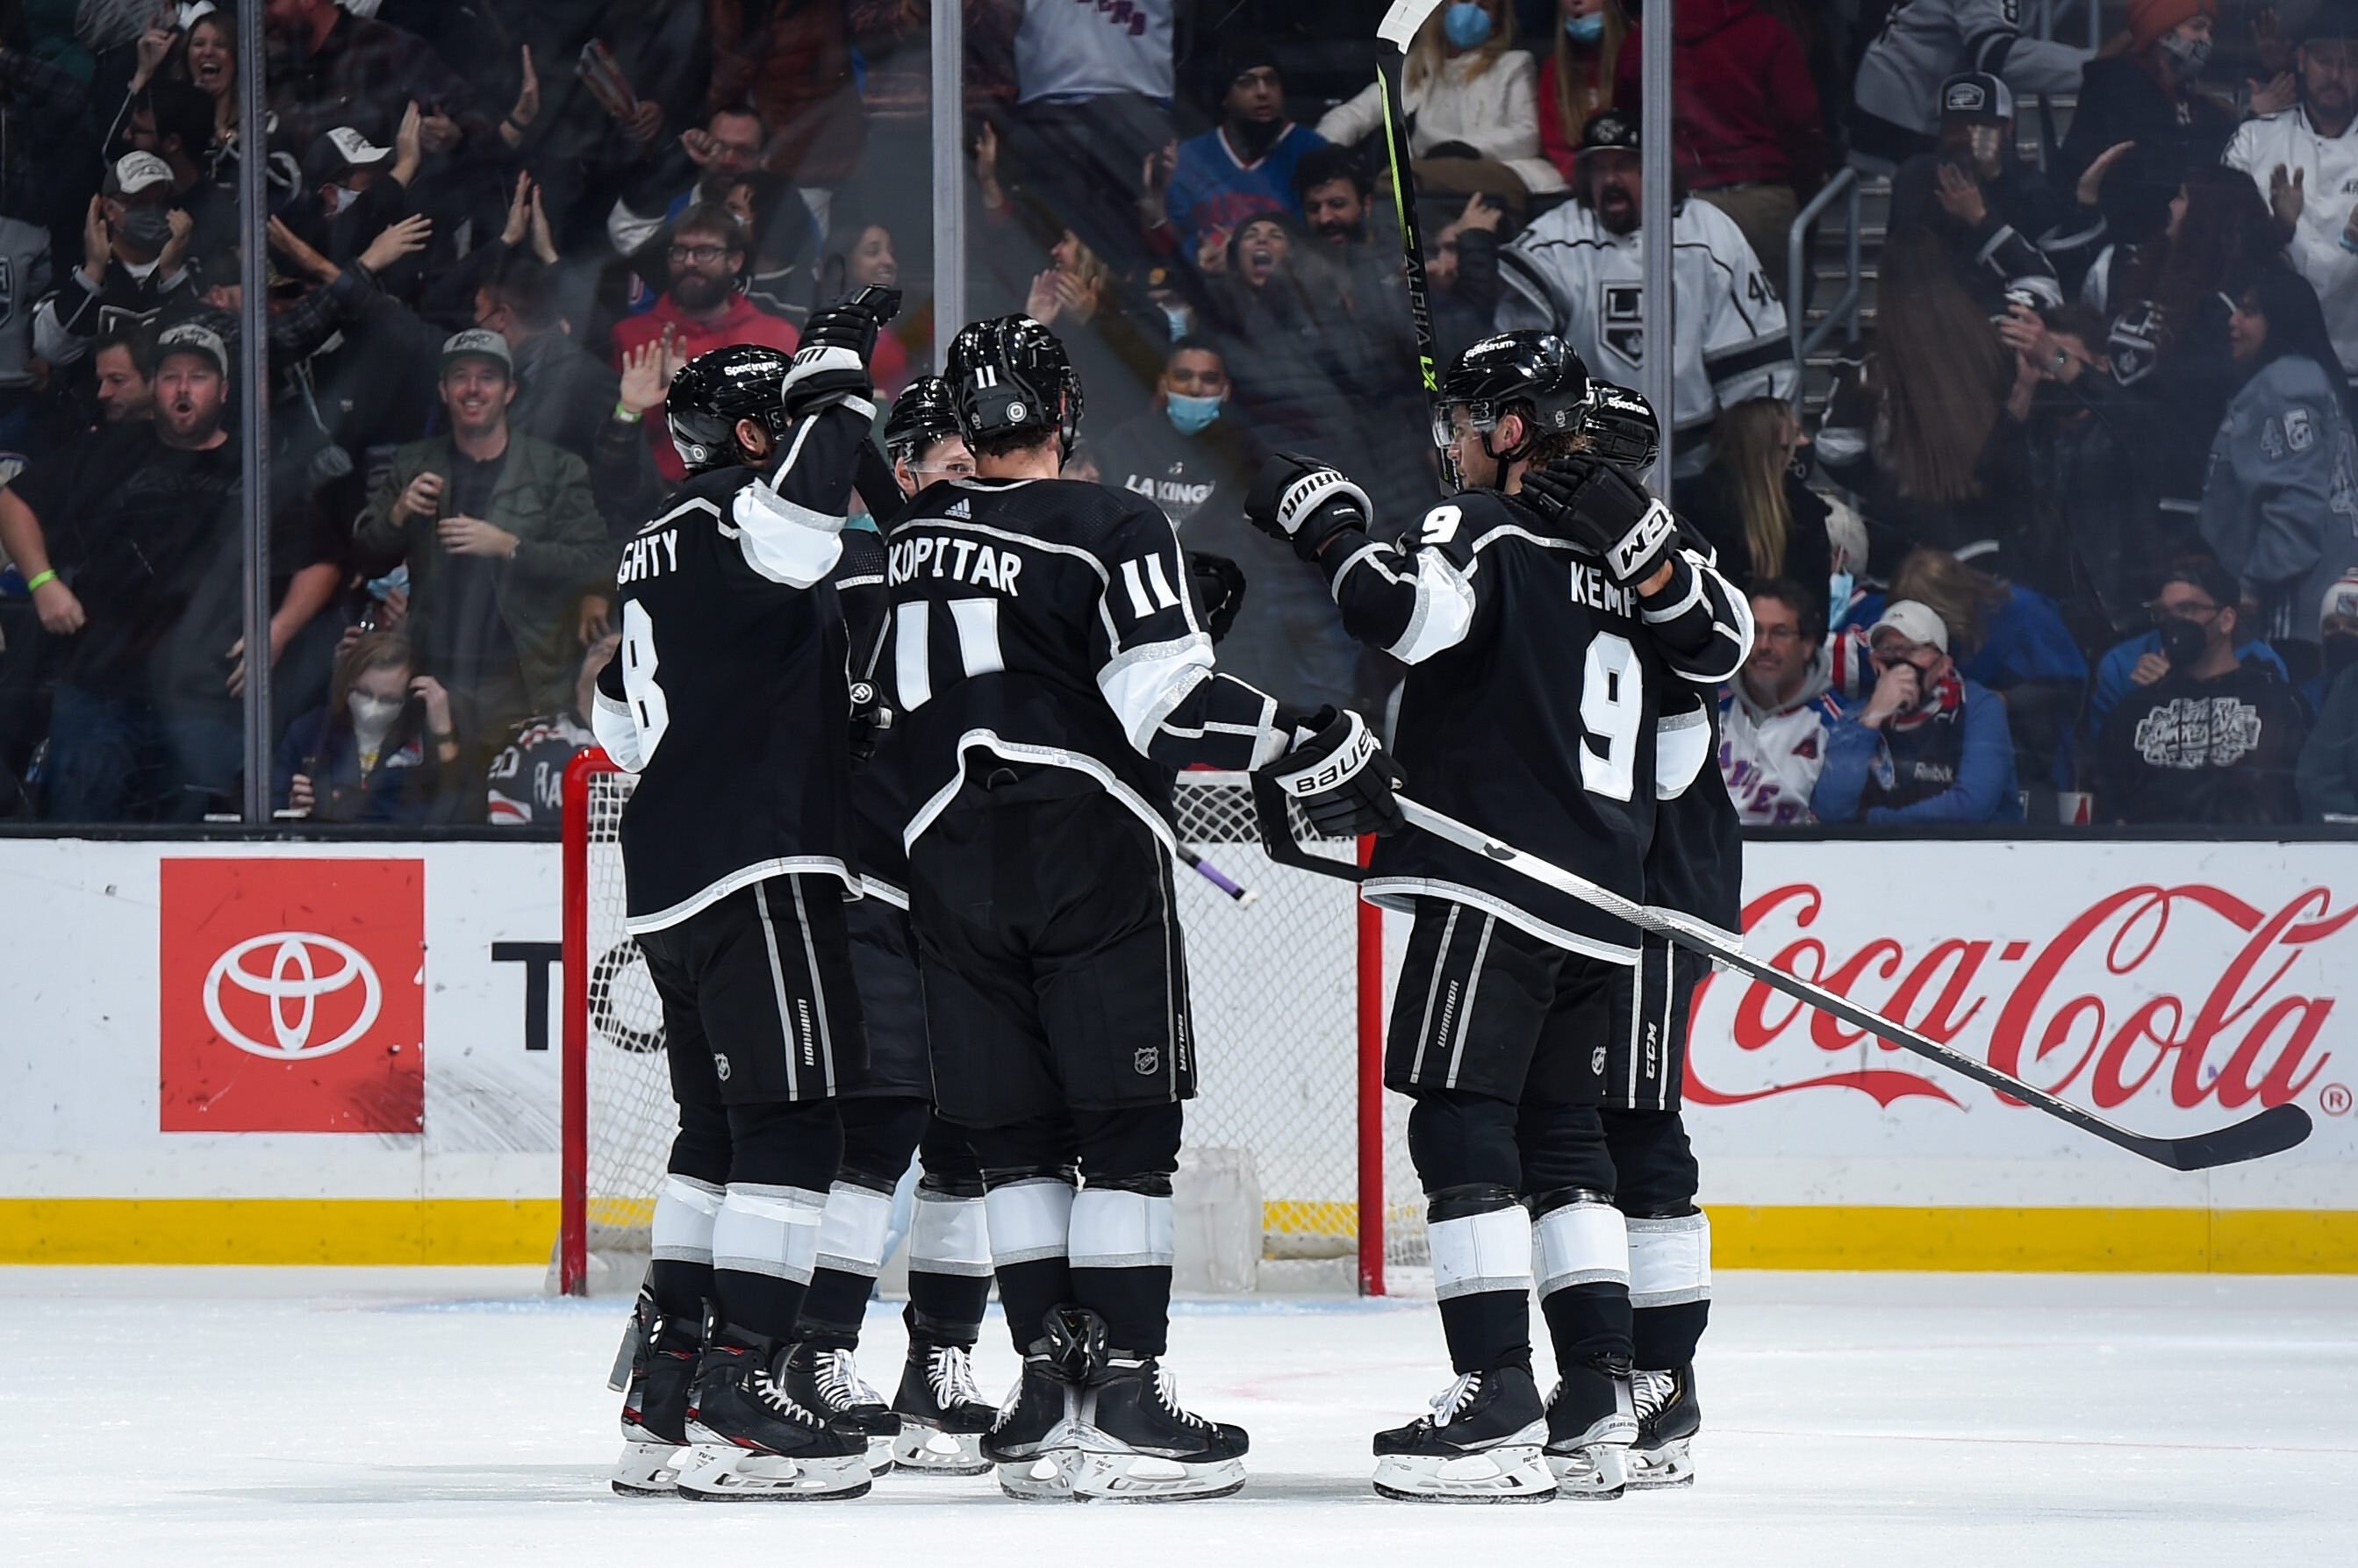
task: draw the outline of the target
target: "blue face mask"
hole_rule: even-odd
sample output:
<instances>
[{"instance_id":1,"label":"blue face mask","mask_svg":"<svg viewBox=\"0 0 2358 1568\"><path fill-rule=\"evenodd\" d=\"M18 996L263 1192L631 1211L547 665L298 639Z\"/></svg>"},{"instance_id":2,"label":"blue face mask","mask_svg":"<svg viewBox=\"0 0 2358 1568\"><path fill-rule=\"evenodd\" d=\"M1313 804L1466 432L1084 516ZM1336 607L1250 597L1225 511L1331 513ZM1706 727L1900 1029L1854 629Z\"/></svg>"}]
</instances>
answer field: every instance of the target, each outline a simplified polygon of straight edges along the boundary
<instances>
[{"instance_id":1,"label":"blue face mask","mask_svg":"<svg viewBox=\"0 0 2358 1568\"><path fill-rule=\"evenodd\" d=\"M1456 0L1444 12L1444 32L1449 43L1461 49L1471 49L1484 44L1492 35L1494 23L1487 9L1474 0Z\"/></svg>"},{"instance_id":2,"label":"blue face mask","mask_svg":"<svg viewBox=\"0 0 2358 1568\"><path fill-rule=\"evenodd\" d=\"M1191 436L1200 432L1215 421L1224 402L1223 398L1167 393L1166 397L1167 411L1174 427L1183 434Z\"/></svg>"},{"instance_id":3,"label":"blue face mask","mask_svg":"<svg viewBox=\"0 0 2358 1568\"><path fill-rule=\"evenodd\" d=\"M1855 590L1855 575L1844 571L1832 574L1829 584L1830 591L1830 629L1840 627L1846 620Z\"/></svg>"},{"instance_id":4,"label":"blue face mask","mask_svg":"<svg viewBox=\"0 0 2358 1568\"><path fill-rule=\"evenodd\" d=\"M1563 25L1565 32L1574 42L1591 45L1600 40L1604 30L1604 18L1601 10L1585 16L1567 18Z\"/></svg>"}]
</instances>

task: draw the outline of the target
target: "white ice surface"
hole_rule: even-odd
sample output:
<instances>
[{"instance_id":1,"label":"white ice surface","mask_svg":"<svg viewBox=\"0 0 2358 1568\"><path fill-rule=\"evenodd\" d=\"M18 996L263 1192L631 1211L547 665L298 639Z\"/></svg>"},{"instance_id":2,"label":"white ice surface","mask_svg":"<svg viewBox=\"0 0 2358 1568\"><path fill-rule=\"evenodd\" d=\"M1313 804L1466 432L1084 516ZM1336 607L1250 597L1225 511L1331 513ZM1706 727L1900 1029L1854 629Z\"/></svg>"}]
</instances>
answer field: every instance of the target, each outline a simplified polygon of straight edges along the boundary
<instances>
[{"instance_id":1,"label":"white ice surface","mask_svg":"<svg viewBox=\"0 0 2358 1568\"><path fill-rule=\"evenodd\" d=\"M888 1477L859 1502L718 1506L619 1499L605 1488L617 1401L601 1386L617 1338L620 1305L547 1301L523 1271L0 1271L0 1563L547 1563L708 1568L1024 1563L1037 1568L1437 1563L1443 1568L1606 1563L1706 1568L1725 1564L2226 1564L2230 1568L2358 1563L2358 1281L2121 1277L1725 1275L1699 1374L1706 1422L1696 1488L1606 1503L1458 1509L1385 1502L1368 1490L1369 1432L1412 1415L1445 1379L1429 1303L1183 1307L1171 1359L1189 1404L1252 1431L1251 1480L1234 1499L1159 1507L1016 1505L989 1481ZM889 1390L903 1345L897 1316L872 1312L862 1368ZM995 1392L1014 1366L994 1316L979 1369Z\"/></svg>"}]
</instances>

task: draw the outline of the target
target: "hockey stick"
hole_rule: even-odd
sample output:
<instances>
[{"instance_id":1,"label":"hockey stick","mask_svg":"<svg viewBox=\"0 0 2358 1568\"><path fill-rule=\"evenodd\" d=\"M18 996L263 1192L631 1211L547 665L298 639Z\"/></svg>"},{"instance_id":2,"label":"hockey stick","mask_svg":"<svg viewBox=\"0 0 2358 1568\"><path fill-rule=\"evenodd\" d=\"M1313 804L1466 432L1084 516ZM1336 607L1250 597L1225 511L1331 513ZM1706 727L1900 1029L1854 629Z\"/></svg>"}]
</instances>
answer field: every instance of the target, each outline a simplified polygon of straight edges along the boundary
<instances>
[{"instance_id":1,"label":"hockey stick","mask_svg":"<svg viewBox=\"0 0 2358 1568\"><path fill-rule=\"evenodd\" d=\"M1934 1042L1814 983L1788 973L1750 955L1713 930L1639 903L1481 833L1477 829L1403 796L1395 797L1410 824L1644 930L1654 932L1834 1017L2142 1157L2175 1170L2191 1172L2254 1160L2290 1149L2303 1141L2311 1130L2310 1117L2298 1105L2279 1105L2215 1131L2181 1138L2153 1138L2130 1131L1953 1048Z\"/></svg>"},{"instance_id":2,"label":"hockey stick","mask_svg":"<svg viewBox=\"0 0 2358 1568\"><path fill-rule=\"evenodd\" d=\"M1179 859L1214 886L1229 896L1238 907L1248 906L1257 900L1258 892L1236 882L1226 875L1216 866L1182 844L1176 850Z\"/></svg>"},{"instance_id":3,"label":"hockey stick","mask_svg":"<svg viewBox=\"0 0 2358 1568\"><path fill-rule=\"evenodd\" d=\"M1419 380L1430 408L1438 399L1437 340L1433 326L1423 248L1416 206L1412 157L1405 124L1403 73L1406 57L1417 35L1445 0L1394 0L1377 30L1379 40L1390 47L1379 56L1378 71L1384 137L1403 254L1405 279L1414 332ZM1454 489L1454 476L1444 473L1445 488Z\"/></svg>"}]
</instances>

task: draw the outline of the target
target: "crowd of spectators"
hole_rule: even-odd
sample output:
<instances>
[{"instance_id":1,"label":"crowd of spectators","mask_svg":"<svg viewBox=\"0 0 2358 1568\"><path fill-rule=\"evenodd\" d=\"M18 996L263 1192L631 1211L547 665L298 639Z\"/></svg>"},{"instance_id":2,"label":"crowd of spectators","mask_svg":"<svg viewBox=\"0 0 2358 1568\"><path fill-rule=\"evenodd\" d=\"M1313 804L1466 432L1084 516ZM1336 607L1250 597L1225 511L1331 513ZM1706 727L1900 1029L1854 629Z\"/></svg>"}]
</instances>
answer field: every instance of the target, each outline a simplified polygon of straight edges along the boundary
<instances>
[{"instance_id":1,"label":"crowd of spectators","mask_svg":"<svg viewBox=\"0 0 2358 1568\"><path fill-rule=\"evenodd\" d=\"M1317 0L965 0L963 163L933 166L931 5L917 0L82 0L0 7L0 814L59 821L189 821L240 810L243 762L242 341L267 340L272 804L283 815L341 822L547 824L595 673L611 654L614 554L680 472L662 414L671 373L719 343L794 344L808 310L863 284L903 287L911 304L875 356L887 396L931 367L936 197L964 188L968 314L1027 310L1066 341L1087 396L1076 472L1155 498L1194 548L1235 557L1249 586L1221 658L1268 687L1383 713L1399 672L1343 638L1317 577L1242 524L1238 502L1262 456L1282 447L1339 461L1405 526L1437 493L1364 4ZM1759 641L1722 705L1728 784L1754 824L2067 821L2262 825L2358 813L2358 4L2323 0L2220 15L2219 0L2136 0L2103 8L2119 35L2099 52L2028 36L2011 0L1812 6L1790 0L1686 0L1675 9L1671 232L1646 233L1639 58L1650 19L1635 0L1448 0L1408 52L1402 97L1441 353L1507 327L1553 330L1605 380L1644 379L1644 247L1672 244L1675 499L1752 598ZM1793 359L1786 254L1798 213L1845 160L1890 191L1868 334L1826 379ZM244 297L238 107L248 71L265 89L266 298ZM237 5L261 7L267 58L240 58Z\"/></svg>"}]
</instances>

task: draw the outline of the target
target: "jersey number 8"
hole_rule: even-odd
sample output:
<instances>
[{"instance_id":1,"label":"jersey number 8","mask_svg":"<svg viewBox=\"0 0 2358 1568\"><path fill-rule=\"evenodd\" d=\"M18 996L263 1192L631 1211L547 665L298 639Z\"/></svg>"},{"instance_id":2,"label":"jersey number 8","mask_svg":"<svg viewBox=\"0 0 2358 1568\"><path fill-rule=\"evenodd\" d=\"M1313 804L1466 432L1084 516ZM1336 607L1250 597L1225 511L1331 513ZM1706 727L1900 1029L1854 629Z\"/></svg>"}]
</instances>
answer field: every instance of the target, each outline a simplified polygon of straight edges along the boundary
<instances>
[{"instance_id":1,"label":"jersey number 8","mask_svg":"<svg viewBox=\"0 0 2358 1568\"><path fill-rule=\"evenodd\" d=\"M656 679L659 664L654 639L652 620L643 603L633 599L624 602L620 655L622 662L622 684L640 735L643 762L652 759L668 725L667 700Z\"/></svg>"}]
</instances>

